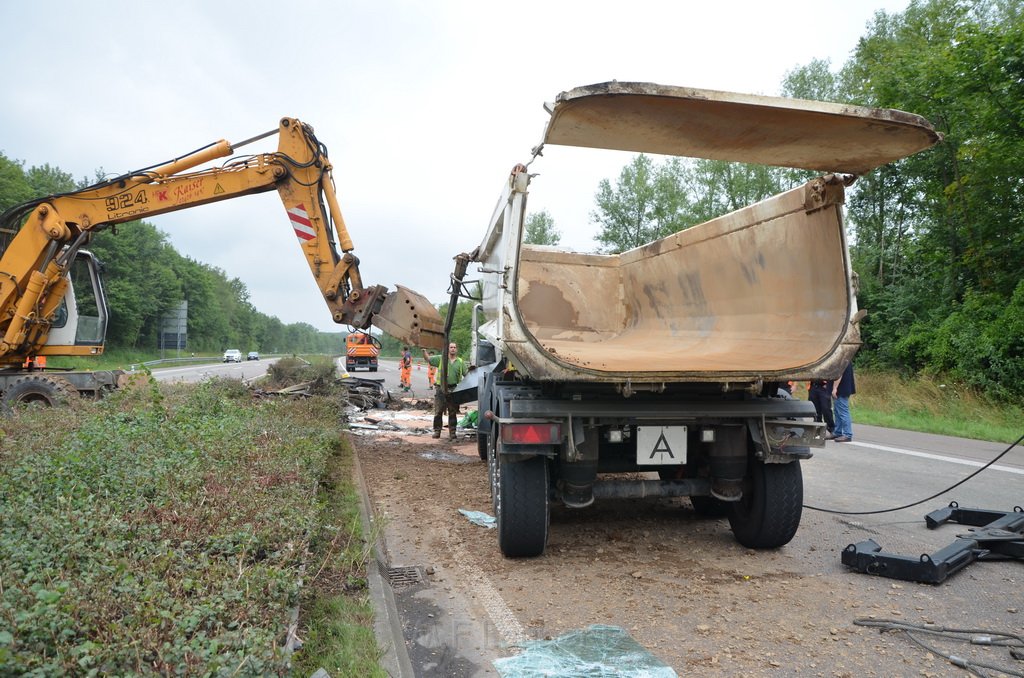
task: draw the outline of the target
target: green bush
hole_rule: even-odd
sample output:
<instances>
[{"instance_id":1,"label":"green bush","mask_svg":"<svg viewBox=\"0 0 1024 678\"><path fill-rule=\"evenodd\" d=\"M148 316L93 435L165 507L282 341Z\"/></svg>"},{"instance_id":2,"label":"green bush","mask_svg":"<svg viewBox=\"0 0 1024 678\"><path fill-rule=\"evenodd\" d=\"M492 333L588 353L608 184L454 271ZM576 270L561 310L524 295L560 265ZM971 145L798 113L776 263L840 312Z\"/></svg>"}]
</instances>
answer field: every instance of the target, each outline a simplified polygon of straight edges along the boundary
<instances>
[{"instance_id":1,"label":"green bush","mask_svg":"<svg viewBox=\"0 0 1024 678\"><path fill-rule=\"evenodd\" d=\"M928 347L929 367L939 373L947 373L957 380L1001 398L1012 398L1024 395L1024 282L1017 286L1009 304L1001 304L997 295L968 292L963 301L937 328Z\"/></svg>"},{"instance_id":2,"label":"green bush","mask_svg":"<svg viewBox=\"0 0 1024 678\"><path fill-rule=\"evenodd\" d=\"M328 401L276 399L256 403L236 381L224 381L162 390L153 385L125 389L104 401L51 410L21 410L0 421L0 516L0 675L97 675L174 674L255 676L287 674L289 660L283 649L290 612L299 601L299 584L311 534L316 534L319 509L316 491L328 457L336 450L339 424Z\"/></svg>"}]
</instances>

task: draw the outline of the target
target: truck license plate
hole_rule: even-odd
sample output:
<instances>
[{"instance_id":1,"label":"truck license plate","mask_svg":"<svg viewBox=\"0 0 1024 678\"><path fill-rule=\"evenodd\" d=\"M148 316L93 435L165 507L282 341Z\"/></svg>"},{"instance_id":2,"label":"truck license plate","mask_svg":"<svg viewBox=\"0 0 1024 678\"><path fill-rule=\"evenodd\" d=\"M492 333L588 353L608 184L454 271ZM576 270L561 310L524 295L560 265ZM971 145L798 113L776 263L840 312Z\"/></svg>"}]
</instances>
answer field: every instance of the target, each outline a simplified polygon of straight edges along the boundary
<instances>
[{"instance_id":1,"label":"truck license plate","mask_svg":"<svg viewBox=\"0 0 1024 678\"><path fill-rule=\"evenodd\" d=\"M686 463L687 440L687 426L637 426L637 464L641 466L648 465L682 465Z\"/></svg>"}]
</instances>

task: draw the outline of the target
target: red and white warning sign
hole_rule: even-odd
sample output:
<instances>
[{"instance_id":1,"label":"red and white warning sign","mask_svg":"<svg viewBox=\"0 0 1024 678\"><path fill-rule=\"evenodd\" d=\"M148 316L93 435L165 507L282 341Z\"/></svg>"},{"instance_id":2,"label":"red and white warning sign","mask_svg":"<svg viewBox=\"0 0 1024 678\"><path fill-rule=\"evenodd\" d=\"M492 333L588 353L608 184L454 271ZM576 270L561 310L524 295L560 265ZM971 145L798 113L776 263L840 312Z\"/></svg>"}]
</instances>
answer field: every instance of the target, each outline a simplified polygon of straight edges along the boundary
<instances>
[{"instance_id":1,"label":"red and white warning sign","mask_svg":"<svg viewBox=\"0 0 1024 678\"><path fill-rule=\"evenodd\" d=\"M315 238L316 234L312 226L307 212L303 204L299 204L287 210L291 223L296 235L300 240L307 241Z\"/></svg>"}]
</instances>

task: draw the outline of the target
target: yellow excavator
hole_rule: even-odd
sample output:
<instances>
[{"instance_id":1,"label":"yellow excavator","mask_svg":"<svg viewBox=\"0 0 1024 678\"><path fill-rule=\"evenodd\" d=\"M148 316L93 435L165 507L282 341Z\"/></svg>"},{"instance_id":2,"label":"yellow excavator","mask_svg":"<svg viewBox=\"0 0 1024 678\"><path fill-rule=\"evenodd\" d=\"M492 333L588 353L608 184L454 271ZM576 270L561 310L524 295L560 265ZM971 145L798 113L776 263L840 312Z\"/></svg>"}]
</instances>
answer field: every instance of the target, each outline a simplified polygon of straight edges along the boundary
<instances>
[{"instance_id":1,"label":"yellow excavator","mask_svg":"<svg viewBox=\"0 0 1024 678\"><path fill-rule=\"evenodd\" d=\"M85 249L93 234L115 225L214 202L277 189L286 215L334 321L363 330L375 326L408 344L438 349L444 345L443 323L435 307L421 295L400 285L393 293L382 285L364 286L354 248L339 207L326 148L316 137L311 126L293 118L282 118L278 128L236 144L222 140L164 164L118 176L76 191L39 198L12 207L0 215L0 403L39 402L51 404L80 394L96 396L117 387L122 375L117 372L54 371L38 369L44 357L102 354L108 315L98 261ZM277 133L278 152L235 157L217 167L188 171L219 158L233 156L236 149Z\"/></svg>"}]
</instances>

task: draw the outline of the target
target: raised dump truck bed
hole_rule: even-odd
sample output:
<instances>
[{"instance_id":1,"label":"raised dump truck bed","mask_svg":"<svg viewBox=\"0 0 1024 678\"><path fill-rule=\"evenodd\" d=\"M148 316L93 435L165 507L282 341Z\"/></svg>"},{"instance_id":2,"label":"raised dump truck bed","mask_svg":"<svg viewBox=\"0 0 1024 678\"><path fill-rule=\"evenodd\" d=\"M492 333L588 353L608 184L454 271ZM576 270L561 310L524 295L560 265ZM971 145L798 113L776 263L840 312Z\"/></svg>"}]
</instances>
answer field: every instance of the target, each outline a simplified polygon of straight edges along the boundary
<instances>
[{"instance_id":1,"label":"raised dump truck bed","mask_svg":"<svg viewBox=\"0 0 1024 678\"><path fill-rule=\"evenodd\" d=\"M835 363L850 358L860 339L853 318L857 305L852 293L841 214L843 184L832 174L747 208L620 255L582 254L524 245L519 249L515 301L511 305L504 345L525 373L542 380L728 381L806 377L835 372Z\"/></svg>"},{"instance_id":2,"label":"raised dump truck bed","mask_svg":"<svg viewBox=\"0 0 1024 678\"><path fill-rule=\"evenodd\" d=\"M481 367L478 394L481 411L480 453L489 460L500 547L509 556L539 555L545 547L549 498L580 508L601 497L688 496L697 512L727 516L739 541L754 548L779 547L793 538L801 517L802 487L799 462L826 439L809 402L780 397L777 385L789 380L837 377L860 345L857 302L843 224L844 191L860 173L933 145L940 138L923 118L905 112L637 83L604 83L563 92L552 106L543 143L754 162L820 171L818 177L773 197L635 249L614 255L589 254L521 244L532 176L518 164L507 179L484 238L470 258L479 263L484 319L478 334L495 349L494 363ZM659 480L602 479L624 471L656 471Z\"/></svg>"}]
</instances>

